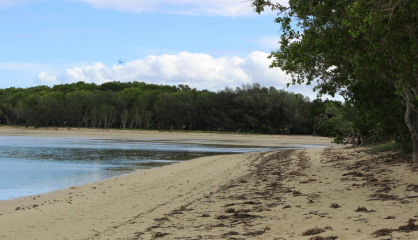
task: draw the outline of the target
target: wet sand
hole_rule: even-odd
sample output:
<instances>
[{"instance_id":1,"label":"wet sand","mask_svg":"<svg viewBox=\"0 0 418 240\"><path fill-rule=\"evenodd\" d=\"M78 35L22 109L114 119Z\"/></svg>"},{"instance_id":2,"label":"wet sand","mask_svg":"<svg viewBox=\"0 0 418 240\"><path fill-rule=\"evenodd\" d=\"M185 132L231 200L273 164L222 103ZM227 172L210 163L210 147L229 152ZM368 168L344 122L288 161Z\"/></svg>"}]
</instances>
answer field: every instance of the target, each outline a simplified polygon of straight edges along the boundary
<instances>
[{"instance_id":1,"label":"wet sand","mask_svg":"<svg viewBox=\"0 0 418 240\"><path fill-rule=\"evenodd\" d=\"M0 135L7 136L27 136L50 137L77 137L100 138L109 138L134 139L148 141L165 142L188 143L210 144L227 145L259 146L288 147L297 146L302 144L307 145L336 146L331 143L332 138L315 136L293 135L257 135L235 134L192 133L188 132L167 132L161 131L113 130L77 128L72 128L68 131L67 128L58 128L58 131L53 128L41 128L7 127L0 127L0 128Z\"/></svg>"},{"instance_id":2,"label":"wet sand","mask_svg":"<svg viewBox=\"0 0 418 240\"><path fill-rule=\"evenodd\" d=\"M337 239L393 239L418 239L418 227L414 222L418 217L418 180L415 168L398 159L388 156L368 154L364 148L355 149L340 147L204 157L160 168L142 171L85 185L41 195L0 202L0 239ZM263 136L254 141L267 142Z\"/></svg>"}]
</instances>

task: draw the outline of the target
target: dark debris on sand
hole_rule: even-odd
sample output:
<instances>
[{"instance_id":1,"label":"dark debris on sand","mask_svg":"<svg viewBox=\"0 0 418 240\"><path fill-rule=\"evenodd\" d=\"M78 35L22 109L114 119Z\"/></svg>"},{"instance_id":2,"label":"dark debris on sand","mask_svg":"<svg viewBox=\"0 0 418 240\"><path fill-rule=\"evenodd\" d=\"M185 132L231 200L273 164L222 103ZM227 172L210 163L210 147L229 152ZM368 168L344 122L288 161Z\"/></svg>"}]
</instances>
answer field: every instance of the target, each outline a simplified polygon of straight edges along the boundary
<instances>
[{"instance_id":1,"label":"dark debris on sand","mask_svg":"<svg viewBox=\"0 0 418 240\"><path fill-rule=\"evenodd\" d=\"M153 234L152 237L153 238L158 238L163 237L169 234L170 233L165 233L157 232Z\"/></svg>"},{"instance_id":2,"label":"dark debris on sand","mask_svg":"<svg viewBox=\"0 0 418 240\"><path fill-rule=\"evenodd\" d=\"M264 217L259 215L249 214L252 212L272 211L269 209L283 204L277 194L280 193L284 194L293 193L294 196L300 195L300 192L291 190L283 186L283 180L288 178L286 174L292 165L289 164L291 160L290 155L293 152L288 150L273 153L260 153L254 161L248 174L239 178L231 181L210 194L204 196L205 201L211 204L221 203L224 209L220 212L210 210L197 213L187 205L176 211L168 215L174 221L166 221L162 218L154 219L160 224L154 228L146 230L156 232L154 238L168 238L156 231L159 230L173 228L172 231L180 231L182 226L170 225L166 225L171 222L175 222L173 218L184 219L188 219L196 217L207 217L212 216L213 221L204 224L200 223L195 226L189 226L198 228L204 239L209 237L203 233L215 227L225 227L229 230L218 237L232 239L246 239L237 237L239 236L255 237L263 234L271 228L267 227L262 229L254 227L259 226L257 219ZM308 160L302 153L298 153L298 162L300 168L308 166ZM210 235L210 238L217 238L216 236ZM249 187L253 188L249 193L248 189ZM224 202L233 199L234 202ZM238 206L244 207L241 210ZM298 171L294 174L300 174ZM251 209L245 208L251 206ZM313 179L308 181L314 181Z\"/></svg>"},{"instance_id":3,"label":"dark debris on sand","mask_svg":"<svg viewBox=\"0 0 418 240\"><path fill-rule=\"evenodd\" d=\"M223 236L236 235L240 235L238 232L234 231L229 231L231 232L224 233Z\"/></svg>"},{"instance_id":4,"label":"dark debris on sand","mask_svg":"<svg viewBox=\"0 0 418 240\"><path fill-rule=\"evenodd\" d=\"M321 237L323 236L316 235L318 236L314 236L310 238L308 239L310 240L334 240L338 238L337 236Z\"/></svg>"},{"instance_id":5,"label":"dark debris on sand","mask_svg":"<svg viewBox=\"0 0 418 240\"><path fill-rule=\"evenodd\" d=\"M377 230L374 233L373 231L373 235L376 237L382 236L386 236L392 233L393 231L393 229L385 228Z\"/></svg>"},{"instance_id":6,"label":"dark debris on sand","mask_svg":"<svg viewBox=\"0 0 418 240\"><path fill-rule=\"evenodd\" d=\"M383 201L394 200L398 199L397 196L385 194L379 193L381 194L373 194L369 196L373 199L369 199L372 200L379 200Z\"/></svg>"},{"instance_id":7,"label":"dark debris on sand","mask_svg":"<svg viewBox=\"0 0 418 240\"><path fill-rule=\"evenodd\" d=\"M333 203L328 207L333 208L340 208L341 206L340 205L336 203Z\"/></svg>"},{"instance_id":8,"label":"dark debris on sand","mask_svg":"<svg viewBox=\"0 0 418 240\"><path fill-rule=\"evenodd\" d=\"M375 210L368 210L368 209L364 207L360 207L360 206L354 211L359 212L363 212L367 213L371 212L375 212Z\"/></svg>"},{"instance_id":9,"label":"dark debris on sand","mask_svg":"<svg viewBox=\"0 0 418 240\"><path fill-rule=\"evenodd\" d=\"M375 237L386 236L390 234L395 231L399 232L403 232L408 233L414 231L418 231L418 225L415 224L415 219L410 219L407 224L408 225L400 226L400 227L396 229L397 228L392 229L388 228L379 229L372 233Z\"/></svg>"},{"instance_id":10,"label":"dark debris on sand","mask_svg":"<svg viewBox=\"0 0 418 240\"><path fill-rule=\"evenodd\" d=\"M321 228L311 228L313 229L309 229L303 232L302 235L305 236L315 235L320 233L325 232L325 230Z\"/></svg>"},{"instance_id":11,"label":"dark debris on sand","mask_svg":"<svg viewBox=\"0 0 418 240\"><path fill-rule=\"evenodd\" d=\"M405 232L408 233L414 231L418 231L418 225L415 224L414 221L412 221L410 220L407 225L401 226L397 229L401 232Z\"/></svg>"}]
</instances>

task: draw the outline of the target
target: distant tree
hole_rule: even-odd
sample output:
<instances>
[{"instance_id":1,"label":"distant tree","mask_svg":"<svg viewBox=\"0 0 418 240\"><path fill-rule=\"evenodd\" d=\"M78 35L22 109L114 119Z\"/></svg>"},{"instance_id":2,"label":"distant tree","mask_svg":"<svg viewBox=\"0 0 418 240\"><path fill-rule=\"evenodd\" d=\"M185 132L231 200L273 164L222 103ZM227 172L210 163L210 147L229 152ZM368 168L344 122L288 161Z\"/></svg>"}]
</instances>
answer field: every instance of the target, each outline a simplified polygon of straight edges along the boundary
<instances>
[{"instance_id":1,"label":"distant tree","mask_svg":"<svg viewBox=\"0 0 418 240\"><path fill-rule=\"evenodd\" d=\"M299 134L305 134L309 132L304 129L312 129L312 120L307 121L305 112L309 112L311 104L306 97L270 87L263 87L258 84L246 85L233 89L228 88L215 92L191 88L187 85L167 86L135 82L128 83L114 82L98 85L79 82L75 83L56 85L52 87L40 86L23 89L19 88L0 89L0 123L19 124L29 126L62 126L75 127L109 128L114 127L173 129L208 130L235 131L245 132L252 131L262 133L285 133L289 131ZM312 114L307 117L312 118Z\"/></svg>"},{"instance_id":2,"label":"distant tree","mask_svg":"<svg viewBox=\"0 0 418 240\"><path fill-rule=\"evenodd\" d=\"M102 122L105 129L109 128L112 126L116 116L117 112L115 107L111 105L102 105L100 109L99 108L101 122Z\"/></svg>"},{"instance_id":3,"label":"distant tree","mask_svg":"<svg viewBox=\"0 0 418 240\"><path fill-rule=\"evenodd\" d=\"M122 128L125 129L127 122L129 118L129 113L127 109L124 109L121 114L121 120Z\"/></svg>"},{"instance_id":4,"label":"distant tree","mask_svg":"<svg viewBox=\"0 0 418 240\"><path fill-rule=\"evenodd\" d=\"M146 129L149 129L151 125L151 122L153 117L153 113L150 111L146 111L144 117L144 121L146 125Z\"/></svg>"}]
</instances>

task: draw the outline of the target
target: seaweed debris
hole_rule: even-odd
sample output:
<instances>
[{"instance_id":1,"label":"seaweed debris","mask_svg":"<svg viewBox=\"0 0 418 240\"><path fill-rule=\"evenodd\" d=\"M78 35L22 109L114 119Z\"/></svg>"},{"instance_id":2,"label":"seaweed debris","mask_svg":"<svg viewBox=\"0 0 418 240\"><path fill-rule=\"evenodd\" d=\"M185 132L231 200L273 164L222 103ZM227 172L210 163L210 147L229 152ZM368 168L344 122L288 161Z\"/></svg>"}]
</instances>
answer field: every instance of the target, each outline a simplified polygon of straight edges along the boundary
<instances>
[{"instance_id":1,"label":"seaweed debris","mask_svg":"<svg viewBox=\"0 0 418 240\"><path fill-rule=\"evenodd\" d=\"M329 207L333 208L337 208L342 207L340 205L336 203L332 203Z\"/></svg>"},{"instance_id":2,"label":"seaweed debris","mask_svg":"<svg viewBox=\"0 0 418 240\"><path fill-rule=\"evenodd\" d=\"M321 237L323 236L318 235L316 236L312 236L314 237L309 238L309 240L334 240L338 238L337 236Z\"/></svg>"},{"instance_id":3,"label":"seaweed debris","mask_svg":"<svg viewBox=\"0 0 418 240\"><path fill-rule=\"evenodd\" d=\"M374 233L373 231L373 235L376 237L382 236L386 236L392 233L393 231L393 229L385 228L377 230Z\"/></svg>"},{"instance_id":4,"label":"seaweed debris","mask_svg":"<svg viewBox=\"0 0 418 240\"><path fill-rule=\"evenodd\" d=\"M324 232L325 232L325 230L321 228L311 228L313 229L309 229L302 233L303 236L307 236L314 235Z\"/></svg>"}]
</instances>

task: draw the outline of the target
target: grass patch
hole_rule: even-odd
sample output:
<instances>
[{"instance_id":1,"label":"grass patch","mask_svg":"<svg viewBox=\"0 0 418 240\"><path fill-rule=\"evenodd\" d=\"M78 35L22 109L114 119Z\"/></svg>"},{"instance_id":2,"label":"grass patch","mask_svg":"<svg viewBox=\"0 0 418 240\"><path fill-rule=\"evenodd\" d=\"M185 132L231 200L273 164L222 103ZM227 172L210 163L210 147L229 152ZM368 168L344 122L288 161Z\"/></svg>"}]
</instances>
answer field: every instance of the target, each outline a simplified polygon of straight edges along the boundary
<instances>
[{"instance_id":1,"label":"grass patch","mask_svg":"<svg viewBox=\"0 0 418 240\"><path fill-rule=\"evenodd\" d=\"M390 151L394 151L396 152L400 150L401 148L401 144L397 142L391 141L393 142L388 142L384 144L378 145L375 146L370 149L369 148L369 153L374 153Z\"/></svg>"}]
</instances>

